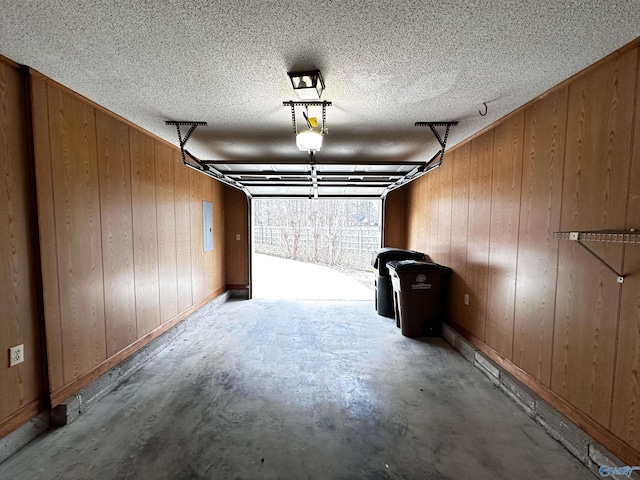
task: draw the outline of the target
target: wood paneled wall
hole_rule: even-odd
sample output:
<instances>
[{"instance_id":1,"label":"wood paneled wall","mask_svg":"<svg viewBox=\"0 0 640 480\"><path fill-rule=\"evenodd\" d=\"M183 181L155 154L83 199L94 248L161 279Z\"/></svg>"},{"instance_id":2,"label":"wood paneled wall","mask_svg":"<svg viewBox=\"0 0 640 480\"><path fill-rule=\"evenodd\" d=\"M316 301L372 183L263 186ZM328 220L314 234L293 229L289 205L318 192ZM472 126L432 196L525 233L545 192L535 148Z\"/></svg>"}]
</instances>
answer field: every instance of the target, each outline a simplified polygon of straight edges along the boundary
<instances>
[{"instance_id":1,"label":"wood paneled wall","mask_svg":"<svg viewBox=\"0 0 640 480\"><path fill-rule=\"evenodd\" d=\"M97 137L99 178L100 182L101 225L102 238L107 356L113 355L137 339L133 242L130 147L128 126L102 112L96 111L96 131L100 133Z\"/></svg>"},{"instance_id":2,"label":"wood paneled wall","mask_svg":"<svg viewBox=\"0 0 640 480\"><path fill-rule=\"evenodd\" d=\"M0 323L0 438L37 414L44 408L42 398L44 394L39 309L37 238L35 211L33 207L32 157L30 153L31 142L28 111L26 79L18 66L0 57L0 179L0 226L0 250L2 257L0 264L0 304L3 308ZM24 344L24 363L10 368L8 361L8 348Z\"/></svg>"},{"instance_id":3,"label":"wood paneled wall","mask_svg":"<svg viewBox=\"0 0 640 480\"><path fill-rule=\"evenodd\" d=\"M191 173L189 168L182 168L182 161L180 152L175 149L173 162L174 168L175 217L176 225L176 263L178 310L182 312L189 308L194 302L192 284L191 241L192 230L191 225L190 177Z\"/></svg>"},{"instance_id":4,"label":"wood paneled wall","mask_svg":"<svg viewBox=\"0 0 640 480\"><path fill-rule=\"evenodd\" d=\"M631 136L635 95L638 51L633 50L571 83L569 89L562 209L560 226L562 231L596 229L624 230L628 193L628 179L631 156ZM552 363L552 389L604 426L609 426L620 296L623 287L615 282L615 276L575 243L562 241L559 246L558 281ZM619 272L622 265L622 246L613 244L595 244L590 247L606 259ZM640 448L640 435L636 447Z\"/></svg>"},{"instance_id":5,"label":"wood paneled wall","mask_svg":"<svg viewBox=\"0 0 640 480\"><path fill-rule=\"evenodd\" d=\"M383 233L384 237L382 241L383 246L395 248L403 248L406 242L406 232L407 230L405 222L407 217L406 213L407 197L406 199L407 190L400 188L389 193L384 203L384 229Z\"/></svg>"},{"instance_id":6,"label":"wood paneled wall","mask_svg":"<svg viewBox=\"0 0 640 480\"><path fill-rule=\"evenodd\" d=\"M639 449L640 424L640 358L640 246L628 245L623 251L623 271L627 274L621 297L619 324L617 340L614 386L612 399L611 430L623 440ZM629 179L630 192L628 196L626 228L638 228L640 224L640 105L636 103L633 140L633 161ZM638 68L640 72L640 56ZM640 83L640 73L637 81Z\"/></svg>"},{"instance_id":7,"label":"wood paneled wall","mask_svg":"<svg viewBox=\"0 0 640 480\"><path fill-rule=\"evenodd\" d=\"M549 94L526 109L523 154L517 265L519 272L535 272L535 275L520 275L516 282L516 298L514 323L513 362L549 388L551 375L551 356L555 310L555 297L559 241L553 240L553 232L559 231L563 174L568 88L566 87Z\"/></svg>"},{"instance_id":8,"label":"wood paneled wall","mask_svg":"<svg viewBox=\"0 0 640 480\"><path fill-rule=\"evenodd\" d=\"M247 197L243 192L235 188L226 185L223 186L225 210L226 258L226 283L228 289L241 290L249 289L249 213Z\"/></svg>"},{"instance_id":9,"label":"wood paneled wall","mask_svg":"<svg viewBox=\"0 0 640 480\"><path fill-rule=\"evenodd\" d=\"M160 303L160 323L165 323L179 313L178 306L177 260L176 235L175 196L174 163L174 149L160 142L156 142L156 191L158 246L158 268Z\"/></svg>"},{"instance_id":10,"label":"wood paneled wall","mask_svg":"<svg viewBox=\"0 0 640 480\"><path fill-rule=\"evenodd\" d=\"M490 231L489 246L486 331L486 343L508 358L512 358L516 276L521 190L522 168L524 113L522 111L494 128L493 173L491 195Z\"/></svg>"},{"instance_id":11,"label":"wood paneled wall","mask_svg":"<svg viewBox=\"0 0 640 480\"><path fill-rule=\"evenodd\" d=\"M51 401L54 406L169 328L200 305L225 291L224 239L224 209L221 183L183 166L178 150L63 87L34 72L31 76L35 164L40 232L45 320ZM214 251L203 252L202 204L205 200L214 204Z\"/></svg>"},{"instance_id":12,"label":"wood paneled wall","mask_svg":"<svg viewBox=\"0 0 640 480\"><path fill-rule=\"evenodd\" d=\"M617 284L615 275L574 242L553 240L553 231L640 228L640 123L639 50L637 41L527 105L465 143L447 152L443 165L407 186L407 248L423 250L436 261L453 267L449 317L460 331L604 444L632 465L640 461L640 285L640 247L636 245L588 244L615 268L626 272L625 284ZM464 293L470 296L470 306L463 305Z\"/></svg>"},{"instance_id":13,"label":"wood paneled wall","mask_svg":"<svg viewBox=\"0 0 640 480\"><path fill-rule=\"evenodd\" d=\"M446 156L442 168L448 168L452 169L451 215L450 260L448 264L452 270L449 293L449 312L462 326L468 327L467 310L463 302L467 289L465 281L467 266L468 213L469 197L469 178L470 144L467 143ZM433 259L437 262L441 259Z\"/></svg>"}]
</instances>

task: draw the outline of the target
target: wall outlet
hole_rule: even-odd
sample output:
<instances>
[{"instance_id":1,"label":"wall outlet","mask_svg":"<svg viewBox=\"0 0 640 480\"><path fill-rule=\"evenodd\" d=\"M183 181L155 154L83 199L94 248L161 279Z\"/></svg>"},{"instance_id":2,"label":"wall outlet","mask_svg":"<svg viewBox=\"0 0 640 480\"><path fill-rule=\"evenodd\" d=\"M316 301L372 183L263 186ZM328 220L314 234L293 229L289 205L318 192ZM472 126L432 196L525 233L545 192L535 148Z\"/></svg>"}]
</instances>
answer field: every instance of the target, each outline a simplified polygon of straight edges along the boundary
<instances>
[{"instance_id":1,"label":"wall outlet","mask_svg":"<svg viewBox=\"0 0 640 480\"><path fill-rule=\"evenodd\" d=\"M12 367L21 363L24 362L24 345L23 344L17 346L9 348L9 353L10 359L9 366Z\"/></svg>"},{"instance_id":2,"label":"wall outlet","mask_svg":"<svg viewBox=\"0 0 640 480\"><path fill-rule=\"evenodd\" d=\"M241 240L241 236L240 234L236 234L236 241L240 241Z\"/></svg>"},{"instance_id":3,"label":"wall outlet","mask_svg":"<svg viewBox=\"0 0 640 480\"><path fill-rule=\"evenodd\" d=\"M470 298L468 294L464 294L464 304L468 306L469 304L470 306Z\"/></svg>"}]
</instances>

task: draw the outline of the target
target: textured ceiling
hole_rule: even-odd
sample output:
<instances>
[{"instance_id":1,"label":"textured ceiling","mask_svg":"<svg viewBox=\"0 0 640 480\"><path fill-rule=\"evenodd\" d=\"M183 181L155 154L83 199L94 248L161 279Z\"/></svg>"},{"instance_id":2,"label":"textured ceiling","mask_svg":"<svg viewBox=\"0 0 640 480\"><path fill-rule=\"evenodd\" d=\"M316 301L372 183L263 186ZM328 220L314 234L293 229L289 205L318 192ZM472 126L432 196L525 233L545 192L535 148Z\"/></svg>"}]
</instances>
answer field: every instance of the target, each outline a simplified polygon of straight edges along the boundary
<instances>
[{"instance_id":1,"label":"textured ceiling","mask_svg":"<svg viewBox=\"0 0 640 480\"><path fill-rule=\"evenodd\" d=\"M640 35L640 5L637 0L587 1L384 1L192 1L46 2L4 0L0 12L0 54L37 70L176 145L175 128L163 124L166 119L207 121L207 127L198 127L187 147L200 158L253 162L257 160L284 163L306 156L296 149L289 110L281 102L294 99L286 71L320 68L327 84L323 99L334 102L327 110L328 134L318 160L427 160L439 149L428 130L413 127L415 121L460 120L459 126L452 128L449 146L456 144L563 80ZM489 112L484 118L477 113L485 101Z\"/></svg>"}]
</instances>

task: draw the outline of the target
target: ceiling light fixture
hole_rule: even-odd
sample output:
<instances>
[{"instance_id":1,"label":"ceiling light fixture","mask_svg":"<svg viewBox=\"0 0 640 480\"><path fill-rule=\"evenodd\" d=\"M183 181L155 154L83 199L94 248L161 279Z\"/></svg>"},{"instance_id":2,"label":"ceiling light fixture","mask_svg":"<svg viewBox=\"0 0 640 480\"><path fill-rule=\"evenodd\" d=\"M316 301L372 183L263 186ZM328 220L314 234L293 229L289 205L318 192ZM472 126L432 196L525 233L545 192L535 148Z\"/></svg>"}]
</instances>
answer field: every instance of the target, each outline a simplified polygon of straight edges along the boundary
<instances>
[{"instance_id":1,"label":"ceiling light fixture","mask_svg":"<svg viewBox=\"0 0 640 480\"><path fill-rule=\"evenodd\" d=\"M316 154L321 148L323 143L323 136L328 133L326 126L326 107L331 106L331 102L325 101L319 101L325 86L320 70L311 70L299 72L287 72L294 91L300 100L283 102L283 106L289 106L291 110L292 125L296 139L296 145L299 150L308 152L312 165ZM296 119L297 114L296 109L301 113L308 129L303 131L298 131ZM321 125L316 116L310 115L309 108L316 109L321 107Z\"/></svg>"},{"instance_id":2,"label":"ceiling light fixture","mask_svg":"<svg viewBox=\"0 0 640 480\"><path fill-rule=\"evenodd\" d=\"M322 146L323 137L322 133L312 130L308 130L298 133L296 136L296 144L299 150L302 151L315 152L320 150Z\"/></svg>"},{"instance_id":3,"label":"ceiling light fixture","mask_svg":"<svg viewBox=\"0 0 640 480\"><path fill-rule=\"evenodd\" d=\"M294 92L296 93L299 99L304 100L320 100L320 99L325 87L322 76L319 70L312 70L314 71L292 72L288 72Z\"/></svg>"}]
</instances>

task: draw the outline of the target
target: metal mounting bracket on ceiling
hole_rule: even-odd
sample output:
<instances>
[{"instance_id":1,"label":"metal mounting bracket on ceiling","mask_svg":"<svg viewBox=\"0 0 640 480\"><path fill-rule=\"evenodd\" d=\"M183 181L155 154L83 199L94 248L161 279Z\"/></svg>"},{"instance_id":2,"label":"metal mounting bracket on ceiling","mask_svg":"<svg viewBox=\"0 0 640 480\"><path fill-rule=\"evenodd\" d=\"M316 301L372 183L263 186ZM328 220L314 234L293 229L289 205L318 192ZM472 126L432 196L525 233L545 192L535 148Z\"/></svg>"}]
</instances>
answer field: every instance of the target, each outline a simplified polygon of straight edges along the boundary
<instances>
[{"instance_id":1,"label":"metal mounting bracket on ceiling","mask_svg":"<svg viewBox=\"0 0 640 480\"><path fill-rule=\"evenodd\" d=\"M583 241L594 242L619 243L626 244L636 244L640 243L640 234L635 228L628 231L612 231L608 230L602 231L585 231L563 232L553 232L553 239L575 241L588 252L597 259L616 275L618 283L624 283L624 276L616 270L597 254L583 243Z\"/></svg>"},{"instance_id":2,"label":"metal mounting bracket on ceiling","mask_svg":"<svg viewBox=\"0 0 640 480\"><path fill-rule=\"evenodd\" d=\"M247 189L239 183L223 174L213 167L204 161L197 158L184 148L192 134L198 126L206 126L208 122L196 121L184 121L166 120L165 125L175 125L178 136L180 149L183 162L186 166L205 174L235 188L242 190L249 198L251 196ZM189 126L189 129L183 138L180 126ZM191 161L187 161L188 156Z\"/></svg>"},{"instance_id":3,"label":"metal mounting bracket on ceiling","mask_svg":"<svg viewBox=\"0 0 640 480\"><path fill-rule=\"evenodd\" d=\"M428 126L435 137L441 146L439 163L441 163L444 156L447 141L449 132L451 126L457 126L459 122L455 121L450 122L416 122L415 126L419 127L424 126ZM438 126L446 126L445 135L443 140L435 127ZM432 159L430 162L434 161Z\"/></svg>"},{"instance_id":4,"label":"metal mounting bracket on ceiling","mask_svg":"<svg viewBox=\"0 0 640 480\"><path fill-rule=\"evenodd\" d=\"M328 101L284 101L282 106L289 106L291 110L292 123L294 134L298 134L296 122L295 107L301 106L305 107L314 106L322 106L322 129L323 133L325 132L326 118L326 107L332 106L332 102Z\"/></svg>"},{"instance_id":5,"label":"metal mounting bracket on ceiling","mask_svg":"<svg viewBox=\"0 0 640 480\"><path fill-rule=\"evenodd\" d=\"M450 127L459 125L457 121L438 122L415 122L416 127L428 126L438 142L441 148L429 161L416 167L396 182L388 187L387 191L382 195L385 196L391 191L411 181L440 166L444 157L449 133ZM446 127L443 139L435 127L439 127L440 126Z\"/></svg>"}]
</instances>

